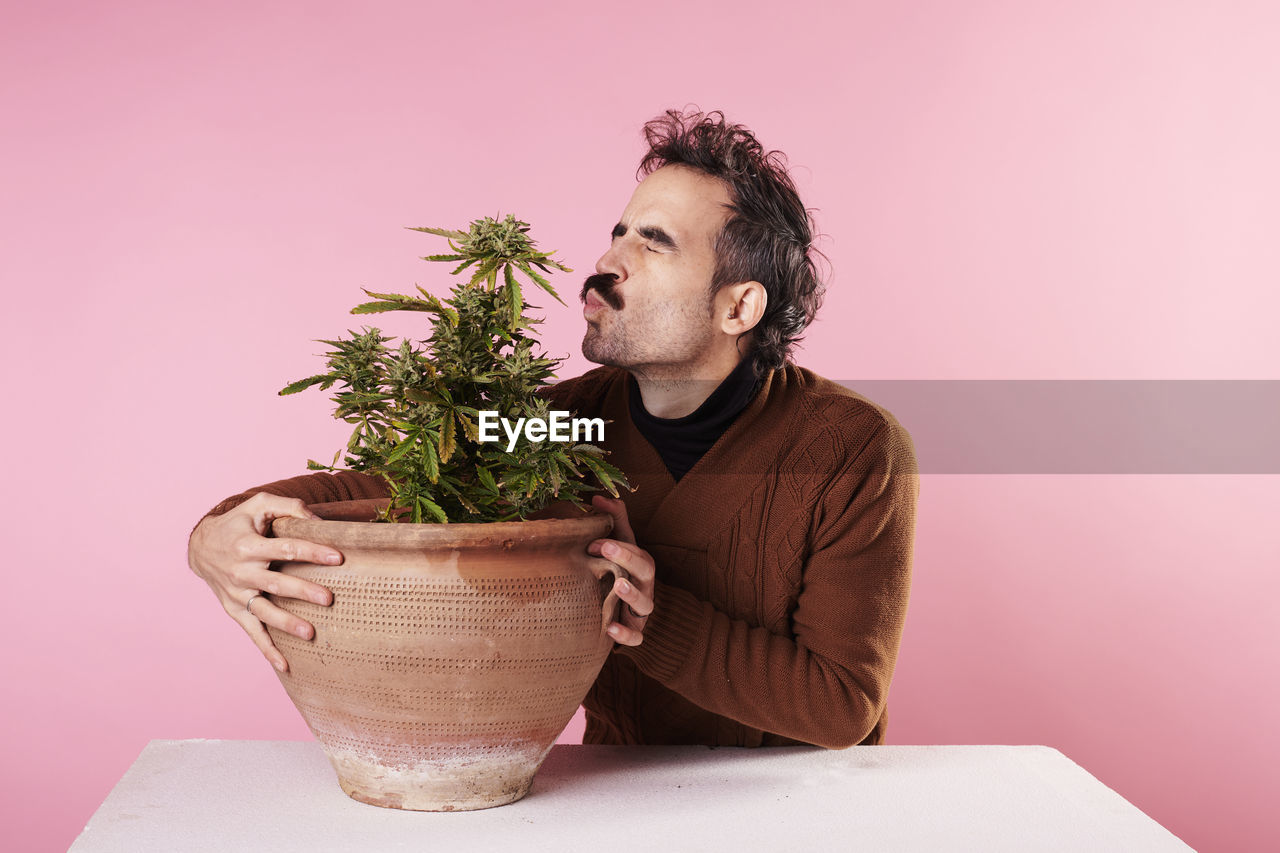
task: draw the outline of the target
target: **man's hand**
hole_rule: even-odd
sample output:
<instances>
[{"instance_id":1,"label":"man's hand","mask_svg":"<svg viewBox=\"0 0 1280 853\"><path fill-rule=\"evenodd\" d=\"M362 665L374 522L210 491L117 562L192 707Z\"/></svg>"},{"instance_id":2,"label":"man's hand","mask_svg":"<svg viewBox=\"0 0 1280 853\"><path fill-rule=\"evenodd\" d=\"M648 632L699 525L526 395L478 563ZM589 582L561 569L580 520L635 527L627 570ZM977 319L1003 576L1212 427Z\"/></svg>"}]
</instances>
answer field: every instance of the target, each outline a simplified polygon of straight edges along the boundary
<instances>
[{"instance_id":1,"label":"man's hand","mask_svg":"<svg viewBox=\"0 0 1280 853\"><path fill-rule=\"evenodd\" d=\"M642 643L644 626L654 607L654 590L655 566L652 557L636 545L623 500L596 495L592 501L594 507L613 516L614 522L613 535L617 538L594 540L588 547L588 553L608 559L626 570L630 580L618 579L613 588L623 603L620 612L620 620L610 625L608 632L615 641L623 645L638 646Z\"/></svg>"},{"instance_id":2,"label":"man's hand","mask_svg":"<svg viewBox=\"0 0 1280 853\"><path fill-rule=\"evenodd\" d=\"M260 492L221 516L208 517L197 526L189 541L188 558L191 569L211 587L226 611L247 633L270 663L281 672L287 671L288 663L272 641L265 624L309 640L314 634L313 626L271 603L261 592L308 601L324 606L332 604L332 593L323 586L269 569L271 561L294 561L330 565L341 564L343 555L332 548L303 540L265 537L269 522L279 517L318 518L300 501ZM251 610L245 607L252 597Z\"/></svg>"}]
</instances>

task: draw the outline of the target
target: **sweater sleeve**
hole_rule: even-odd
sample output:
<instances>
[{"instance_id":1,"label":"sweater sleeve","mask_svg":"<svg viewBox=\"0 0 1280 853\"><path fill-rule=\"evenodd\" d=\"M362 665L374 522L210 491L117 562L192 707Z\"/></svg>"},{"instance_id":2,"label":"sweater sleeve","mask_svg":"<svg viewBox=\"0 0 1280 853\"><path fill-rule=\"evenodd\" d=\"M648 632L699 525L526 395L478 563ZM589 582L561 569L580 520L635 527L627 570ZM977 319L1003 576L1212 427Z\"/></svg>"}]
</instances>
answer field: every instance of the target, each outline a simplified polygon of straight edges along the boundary
<instances>
[{"instance_id":1,"label":"sweater sleeve","mask_svg":"<svg viewBox=\"0 0 1280 853\"><path fill-rule=\"evenodd\" d=\"M827 488L817 507L812 543L802 569L802 588L791 618L791 637L731 617L682 589L659 582L655 592L655 607L639 647L618 647L646 674L705 709L757 729L828 748L842 748L864 741L882 716L898 651L908 600L919 470L907 430L892 421L884 423Z\"/></svg>"}]
</instances>

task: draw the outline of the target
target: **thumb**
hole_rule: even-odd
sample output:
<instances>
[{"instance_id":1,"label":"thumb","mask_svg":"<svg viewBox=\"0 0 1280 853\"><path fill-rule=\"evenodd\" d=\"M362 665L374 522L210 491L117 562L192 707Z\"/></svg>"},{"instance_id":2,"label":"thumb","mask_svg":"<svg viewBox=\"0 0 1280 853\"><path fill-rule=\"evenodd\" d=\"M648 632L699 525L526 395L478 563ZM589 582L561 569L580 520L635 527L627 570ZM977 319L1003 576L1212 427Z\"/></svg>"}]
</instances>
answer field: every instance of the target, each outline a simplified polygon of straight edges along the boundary
<instances>
[{"instance_id":1,"label":"thumb","mask_svg":"<svg viewBox=\"0 0 1280 853\"><path fill-rule=\"evenodd\" d=\"M611 538L634 545L637 543L628 517L625 503L620 499L614 499L599 495L595 495L592 500L593 506L611 515L614 520L614 526Z\"/></svg>"}]
</instances>

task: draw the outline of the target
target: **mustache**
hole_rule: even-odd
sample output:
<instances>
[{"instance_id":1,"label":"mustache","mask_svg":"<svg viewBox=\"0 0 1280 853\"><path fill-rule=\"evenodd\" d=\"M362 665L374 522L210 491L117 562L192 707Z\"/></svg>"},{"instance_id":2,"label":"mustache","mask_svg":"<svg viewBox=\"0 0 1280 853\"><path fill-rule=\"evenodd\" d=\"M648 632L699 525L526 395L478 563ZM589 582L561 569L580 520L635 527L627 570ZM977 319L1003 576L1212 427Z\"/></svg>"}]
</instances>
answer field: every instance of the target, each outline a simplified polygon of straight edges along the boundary
<instances>
[{"instance_id":1,"label":"mustache","mask_svg":"<svg viewBox=\"0 0 1280 853\"><path fill-rule=\"evenodd\" d=\"M586 278L580 292L580 301L585 302L588 292L595 291L603 302L615 310L621 310L623 306L622 296L614 289L617 283L617 277L613 274L594 274Z\"/></svg>"}]
</instances>

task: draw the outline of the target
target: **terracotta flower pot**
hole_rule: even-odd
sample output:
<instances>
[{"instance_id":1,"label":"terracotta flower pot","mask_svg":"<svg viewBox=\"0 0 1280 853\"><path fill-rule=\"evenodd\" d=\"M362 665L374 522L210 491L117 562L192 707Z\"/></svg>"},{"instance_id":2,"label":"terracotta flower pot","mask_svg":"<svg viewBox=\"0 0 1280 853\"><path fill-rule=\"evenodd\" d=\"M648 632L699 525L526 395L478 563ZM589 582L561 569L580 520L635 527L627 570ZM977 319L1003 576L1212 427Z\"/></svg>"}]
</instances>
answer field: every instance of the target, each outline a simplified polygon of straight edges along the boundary
<instances>
[{"instance_id":1,"label":"terracotta flower pot","mask_svg":"<svg viewBox=\"0 0 1280 853\"><path fill-rule=\"evenodd\" d=\"M611 532L612 518L573 510L577 517L485 524L375 524L348 519L372 519L377 501L312 506L325 520L278 519L274 533L333 546L345 555L338 568L289 562L281 570L328 587L334 594L330 608L272 596L271 601L315 625L314 640L307 641L271 628L272 639L290 663L280 680L335 767L342 789L355 799L380 806L437 811L476 809L511 803L526 794L537 769L589 690L613 644L604 629L615 617L617 601L611 590L617 566L586 554L586 544Z\"/></svg>"}]
</instances>

